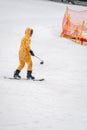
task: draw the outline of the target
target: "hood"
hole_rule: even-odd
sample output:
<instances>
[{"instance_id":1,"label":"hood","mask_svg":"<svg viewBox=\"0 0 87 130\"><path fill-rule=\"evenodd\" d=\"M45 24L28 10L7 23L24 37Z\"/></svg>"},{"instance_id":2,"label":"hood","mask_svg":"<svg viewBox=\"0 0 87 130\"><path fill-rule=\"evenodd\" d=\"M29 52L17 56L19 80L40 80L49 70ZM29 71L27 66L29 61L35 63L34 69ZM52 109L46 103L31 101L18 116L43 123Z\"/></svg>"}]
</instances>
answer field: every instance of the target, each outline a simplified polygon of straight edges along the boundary
<instances>
[{"instance_id":1,"label":"hood","mask_svg":"<svg viewBox=\"0 0 87 130\"><path fill-rule=\"evenodd\" d=\"M25 31L25 35L29 35L30 36L31 29L29 28L28 27Z\"/></svg>"}]
</instances>

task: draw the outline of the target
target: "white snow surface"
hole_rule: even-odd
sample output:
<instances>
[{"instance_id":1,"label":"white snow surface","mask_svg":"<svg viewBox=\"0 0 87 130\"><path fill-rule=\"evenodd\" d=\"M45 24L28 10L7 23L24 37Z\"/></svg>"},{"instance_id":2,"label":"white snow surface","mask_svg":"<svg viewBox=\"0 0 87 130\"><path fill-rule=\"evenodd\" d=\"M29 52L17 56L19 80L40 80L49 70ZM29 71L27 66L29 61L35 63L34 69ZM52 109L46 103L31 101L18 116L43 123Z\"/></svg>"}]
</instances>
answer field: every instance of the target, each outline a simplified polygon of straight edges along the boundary
<instances>
[{"instance_id":1,"label":"white snow surface","mask_svg":"<svg viewBox=\"0 0 87 130\"><path fill-rule=\"evenodd\" d=\"M87 7L72 5L64 4L51 1L43 0L2 0L0 3L0 64L0 130L87 130L87 46L83 46L75 43L71 40L60 37L63 16L67 6L72 9L79 10L86 10ZM11 80L2 78L5 76L12 77L14 72L17 67L19 63L18 56L18 52L21 40L24 35L25 30L27 27L31 27L34 29L34 33L32 37L31 47L35 54L44 60L44 64L40 66L40 61L36 58L32 56L33 64L33 75L37 78L45 78L45 81L42 82L22 80ZM21 71L20 75L26 78L27 66Z\"/></svg>"}]
</instances>

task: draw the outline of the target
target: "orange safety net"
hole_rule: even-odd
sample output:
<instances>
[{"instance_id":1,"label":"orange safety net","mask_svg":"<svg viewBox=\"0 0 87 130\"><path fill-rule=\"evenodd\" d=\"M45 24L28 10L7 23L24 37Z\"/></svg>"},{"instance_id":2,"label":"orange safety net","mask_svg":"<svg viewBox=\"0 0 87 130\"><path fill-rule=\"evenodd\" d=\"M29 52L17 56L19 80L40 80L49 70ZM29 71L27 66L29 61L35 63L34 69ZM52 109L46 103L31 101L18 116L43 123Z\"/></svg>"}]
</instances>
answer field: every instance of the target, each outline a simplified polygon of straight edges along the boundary
<instances>
[{"instance_id":1,"label":"orange safety net","mask_svg":"<svg viewBox=\"0 0 87 130\"><path fill-rule=\"evenodd\" d=\"M61 36L68 38L69 38L82 45L87 45L87 10L81 11L77 11L70 9L67 7L66 10L66 12L65 12L62 24L62 31Z\"/></svg>"}]
</instances>

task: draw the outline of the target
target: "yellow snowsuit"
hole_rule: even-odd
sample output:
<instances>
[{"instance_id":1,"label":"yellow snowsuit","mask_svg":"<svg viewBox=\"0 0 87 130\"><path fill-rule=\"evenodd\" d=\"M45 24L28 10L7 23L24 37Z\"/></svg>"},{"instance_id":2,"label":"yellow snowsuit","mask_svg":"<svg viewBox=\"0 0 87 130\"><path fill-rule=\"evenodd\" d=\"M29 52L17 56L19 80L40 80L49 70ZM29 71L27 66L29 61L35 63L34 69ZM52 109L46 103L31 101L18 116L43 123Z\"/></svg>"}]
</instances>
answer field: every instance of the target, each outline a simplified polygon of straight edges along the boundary
<instances>
[{"instance_id":1,"label":"yellow snowsuit","mask_svg":"<svg viewBox=\"0 0 87 130\"><path fill-rule=\"evenodd\" d=\"M31 30L30 28L27 28L25 32L25 36L22 38L20 47L19 52L19 60L20 64L17 69L21 71L24 67L26 62L28 66L27 69L28 71L32 71L32 61L30 52L31 48L30 45L31 41L30 37L32 36L30 36Z\"/></svg>"}]
</instances>

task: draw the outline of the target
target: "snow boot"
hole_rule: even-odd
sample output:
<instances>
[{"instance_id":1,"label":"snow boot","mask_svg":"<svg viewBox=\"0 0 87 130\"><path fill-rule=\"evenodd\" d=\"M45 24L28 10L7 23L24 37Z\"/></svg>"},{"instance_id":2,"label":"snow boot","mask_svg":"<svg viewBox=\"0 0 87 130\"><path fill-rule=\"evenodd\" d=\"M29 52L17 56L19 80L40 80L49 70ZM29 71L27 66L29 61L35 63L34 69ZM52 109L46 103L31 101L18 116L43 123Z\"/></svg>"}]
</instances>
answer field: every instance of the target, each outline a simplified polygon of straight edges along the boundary
<instances>
[{"instance_id":1,"label":"snow boot","mask_svg":"<svg viewBox=\"0 0 87 130\"><path fill-rule=\"evenodd\" d=\"M20 70L16 70L14 73L14 78L17 79L21 79L21 78L20 74L19 76Z\"/></svg>"},{"instance_id":2,"label":"snow boot","mask_svg":"<svg viewBox=\"0 0 87 130\"><path fill-rule=\"evenodd\" d=\"M27 79L30 79L34 80L36 78L30 74L32 74L32 71L27 71Z\"/></svg>"}]
</instances>

